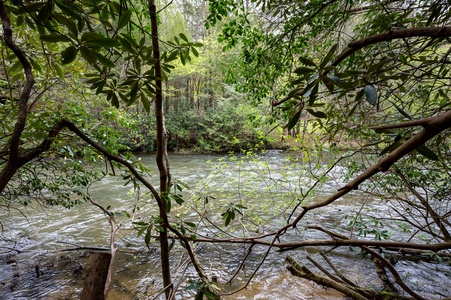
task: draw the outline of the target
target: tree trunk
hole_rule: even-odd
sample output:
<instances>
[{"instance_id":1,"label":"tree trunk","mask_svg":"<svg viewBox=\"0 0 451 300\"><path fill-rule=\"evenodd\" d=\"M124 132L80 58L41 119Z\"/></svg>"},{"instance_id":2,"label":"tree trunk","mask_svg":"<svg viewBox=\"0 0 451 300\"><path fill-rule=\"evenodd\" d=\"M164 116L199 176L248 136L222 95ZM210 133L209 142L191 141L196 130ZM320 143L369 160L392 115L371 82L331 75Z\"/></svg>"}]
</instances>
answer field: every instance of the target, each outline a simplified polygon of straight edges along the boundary
<instances>
[{"instance_id":1,"label":"tree trunk","mask_svg":"<svg viewBox=\"0 0 451 300\"><path fill-rule=\"evenodd\" d=\"M15 43L12 34L13 33L8 15L3 1L0 1L0 17L2 24L2 37L5 44L15 55L19 60L22 65L24 74L26 79L22 89L18 103L19 110L17 119L9 143L9 156L6 165L0 172L0 193L4 190L7 184L11 179L15 173L25 162L21 161L20 154L20 142L25 126L28 113L28 103L32 89L34 85L34 79L30 62L25 54Z\"/></svg>"},{"instance_id":2,"label":"tree trunk","mask_svg":"<svg viewBox=\"0 0 451 300\"><path fill-rule=\"evenodd\" d=\"M108 292L107 281L108 276L109 272L111 259L112 257L110 253L93 253L91 256L91 262L89 270L81 296L80 300L105 300Z\"/></svg>"},{"instance_id":3,"label":"tree trunk","mask_svg":"<svg viewBox=\"0 0 451 300\"><path fill-rule=\"evenodd\" d=\"M172 285L170 272L169 253L168 234L167 230L168 220L166 206L161 204L166 204L167 194L169 190L170 177L168 160L167 156L166 137L164 121L163 99L162 86L162 77L159 46L158 35L158 29L156 7L154 0L149 0L148 2L151 20L153 55L156 60L155 66L156 86L155 110L157 133L157 144L156 161L160 175L160 201L159 214L162 221L161 225L160 238L161 257L163 281L166 298L169 299L172 293Z\"/></svg>"}]
</instances>

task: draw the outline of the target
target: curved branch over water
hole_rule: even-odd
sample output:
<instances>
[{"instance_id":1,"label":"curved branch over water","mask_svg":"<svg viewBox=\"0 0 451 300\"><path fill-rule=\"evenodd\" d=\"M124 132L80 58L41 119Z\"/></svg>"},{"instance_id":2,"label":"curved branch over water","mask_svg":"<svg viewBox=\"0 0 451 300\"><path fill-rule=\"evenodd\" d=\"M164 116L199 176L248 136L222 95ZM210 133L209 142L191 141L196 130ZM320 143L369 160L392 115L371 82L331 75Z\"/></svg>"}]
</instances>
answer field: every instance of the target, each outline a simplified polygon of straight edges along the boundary
<instances>
[{"instance_id":1,"label":"curved branch over water","mask_svg":"<svg viewBox=\"0 0 451 300\"><path fill-rule=\"evenodd\" d=\"M353 42L349 43L347 48L340 53L330 65L330 66L335 67L339 65L342 61L351 56L356 52L361 49L371 45L383 42L405 38L417 37L444 38L451 36L451 27L419 27L417 28L411 28L398 30L394 30L387 32L366 37ZM288 96L279 100L274 100L272 103L273 106L277 106L293 98L293 97L303 95L299 92ZM322 71L319 77L322 77L329 73L332 68Z\"/></svg>"}]
</instances>

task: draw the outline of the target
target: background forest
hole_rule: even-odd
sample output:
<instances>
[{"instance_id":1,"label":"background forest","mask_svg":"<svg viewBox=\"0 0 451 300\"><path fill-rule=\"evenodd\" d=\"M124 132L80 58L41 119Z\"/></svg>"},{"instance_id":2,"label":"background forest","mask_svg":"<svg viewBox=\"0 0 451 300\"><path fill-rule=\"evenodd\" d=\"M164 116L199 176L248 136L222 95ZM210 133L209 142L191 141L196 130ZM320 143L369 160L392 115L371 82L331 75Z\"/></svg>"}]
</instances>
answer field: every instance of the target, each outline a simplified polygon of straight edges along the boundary
<instances>
[{"instance_id":1,"label":"background forest","mask_svg":"<svg viewBox=\"0 0 451 300\"><path fill-rule=\"evenodd\" d=\"M291 278L311 281L355 299L447 299L451 292L427 280L432 278L444 286L449 284L451 239L450 206L451 185L450 98L451 9L447 0L322 1L222 0L125 1L95 0L0 1L1 34L0 91L0 203L5 269L21 254L19 237L8 237L8 232L22 229L14 214L30 220L40 211L65 208L60 212L97 210L108 220L107 245L95 248L80 244L74 250L91 250L89 270L83 271L82 299L106 299L113 279L116 255L130 242L115 236L125 228L138 236L147 256L158 254L157 291L145 293L148 299L240 297L267 265L283 265L285 259ZM170 168L176 153L230 153L212 163L209 155L202 164L211 171L206 179L187 183ZM132 200L108 205L95 191L98 183L113 185L111 177L127 188ZM208 255L235 256L240 246L245 249L219 282L214 273L225 266L205 267ZM362 260L377 279L355 278L353 264ZM422 264L431 270L415 282L408 274L417 267L408 263ZM274 159L279 165L273 170L269 149L291 150ZM4 279L2 295L13 293L18 285ZM186 274L172 271L186 258ZM183 163L194 174L200 172L192 161ZM341 264L335 260L346 253L351 262ZM151 165L142 154L151 153L156 165Z\"/></svg>"}]
</instances>

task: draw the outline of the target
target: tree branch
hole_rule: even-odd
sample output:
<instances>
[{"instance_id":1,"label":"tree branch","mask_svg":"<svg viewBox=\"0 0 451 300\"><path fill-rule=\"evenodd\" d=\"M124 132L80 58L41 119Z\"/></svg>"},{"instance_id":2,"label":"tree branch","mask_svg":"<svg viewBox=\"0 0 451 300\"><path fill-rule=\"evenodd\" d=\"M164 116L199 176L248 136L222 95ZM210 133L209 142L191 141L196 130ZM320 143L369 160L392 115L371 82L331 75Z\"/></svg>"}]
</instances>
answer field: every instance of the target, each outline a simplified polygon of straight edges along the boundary
<instances>
[{"instance_id":1,"label":"tree branch","mask_svg":"<svg viewBox=\"0 0 451 300\"><path fill-rule=\"evenodd\" d=\"M9 17L6 11L6 8L3 1L0 1L0 16L2 21L3 33L3 40L10 50L14 53L21 63L23 67L26 80L19 100L19 112L17 121L15 125L10 145L10 156L13 161L19 157L19 152L20 138L25 126L28 108L27 104L30 97L31 91L34 84L34 78L32 72L32 68L30 63L24 52L15 44L12 35L12 31Z\"/></svg>"},{"instance_id":2,"label":"tree branch","mask_svg":"<svg viewBox=\"0 0 451 300\"><path fill-rule=\"evenodd\" d=\"M300 264L289 255L286 257L286 261L290 264L287 268L291 273L292 275L310 280L315 282L321 285L329 287L339 291L348 296L352 297L352 299L361 300L368 300L368 298L363 296L359 293L348 287L347 285L338 283L335 281L322 276L317 275L309 270L307 267Z\"/></svg>"},{"instance_id":3,"label":"tree branch","mask_svg":"<svg viewBox=\"0 0 451 300\"><path fill-rule=\"evenodd\" d=\"M3 1L0 1L0 16L2 23L3 35L3 39L8 48L14 53L21 63L23 67L26 80L19 100L19 112L9 144L9 158L4 168L0 172L0 191L1 193L18 168L17 166L19 159L19 154L20 138L25 127L28 110L28 102L34 82L31 65L24 52L14 43L10 21Z\"/></svg>"},{"instance_id":4,"label":"tree branch","mask_svg":"<svg viewBox=\"0 0 451 300\"><path fill-rule=\"evenodd\" d=\"M376 174L387 171L392 165L406 155L413 151L418 147L434 137L446 129L451 127L451 110L440 115L429 118L428 122L424 122L423 129L395 150L380 160L379 162L368 169L363 173L338 190L337 192L320 202L304 206L303 205L303 210L291 224L294 227L303 217L308 211L314 209L328 205L353 190L357 190L359 185Z\"/></svg>"},{"instance_id":5,"label":"tree branch","mask_svg":"<svg viewBox=\"0 0 451 300\"><path fill-rule=\"evenodd\" d=\"M436 117L434 116L430 117L424 118L421 119L408 121L400 123L392 124L388 124L371 127L371 129L377 131L377 130L394 129L411 127L428 125L426 124L431 121Z\"/></svg>"},{"instance_id":6,"label":"tree branch","mask_svg":"<svg viewBox=\"0 0 451 300\"><path fill-rule=\"evenodd\" d=\"M401 179L410 192L419 200L424 207L426 211L432 218L438 227L440 231L443 235L445 241L451 241L451 236L445 225L441 220L441 216L430 206L428 200L418 193L407 180L400 170L396 168L396 173Z\"/></svg>"},{"instance_id":7,"label":"tree branch","mask_svg":"<svg viewBox=\"0 0 451 300\"><path fill-rule=\"evenodd\" d=\"M340 239L325 240L319 239L288 242L276 242L272 243L271 241L252 238L223 239L205 238L197 238L193 239L187 236L184 236L185 239L200 243L209 243L222 244L226 243L233 244L251 244L262 245L277 248L282 252L304 247L329 246L358 246L363 245L380 248L393 249L393 251L398 251L404 249L413 249L427 251L437 252L451 249L451 242L447 242L434 244L425 244L406 242L383 241L360 239L362 240Z\"/></svg>"},{"instance_id":8,"label":"tree branch","mask_svg":"<svg viewBox=\"0 0 451 300\"><path fill-rule=\"evenodd\" d=\"M394 30L387 32L366 37L353 42L349 43L347 48L342 51L331 64L331 66L336 67L344 60L352 55L359 50L363 48L377 43L406 38L417 37L443 38L451 36L451 27L417 27L415 28L411 28L398 30ZM272 106L277 106L287 101L296 96L301 95L301 92L298 92L279 100L272 101ZM323 70L319 77L325 76L331 69Z\"/></svg>"},{"instance_id":9,"label":"tree branch","mask_svg":"<svg viewBox=\"0 0 451 300\"><path fill-rule=\"evenodd\" d=\"M397 271L396 270L383 256L376 252L365 246L360 247L374 257L372 258L379 260L385 267L389 269L394 278L396 283L400 286L409 294L416 299L422 300L426 299L422 297L409 288L404 282Z\"/></svg>"}]
</instances>

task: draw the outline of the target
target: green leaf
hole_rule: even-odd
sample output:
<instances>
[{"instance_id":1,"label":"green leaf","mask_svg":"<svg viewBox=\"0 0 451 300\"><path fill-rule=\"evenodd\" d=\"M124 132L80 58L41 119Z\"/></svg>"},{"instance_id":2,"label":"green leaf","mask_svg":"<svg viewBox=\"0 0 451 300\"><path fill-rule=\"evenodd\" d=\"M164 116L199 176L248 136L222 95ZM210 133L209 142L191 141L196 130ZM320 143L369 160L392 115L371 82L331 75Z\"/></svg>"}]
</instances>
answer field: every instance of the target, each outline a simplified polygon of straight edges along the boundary
<instances>
[{"instance_id":1,"label":"green leaf","mask_svg":"<svg viewBox=\"0 0 451 300\"><path fill-rule=\"evenodd\" d=\"M342 74L347 77L352 76L358 76L366 73L364 71L356 70L347 70L342 73Z\"/></svg>"},{"instance_id":2,"label":"green leaf","mask_svg":"<svg viewBox=\"0 0 451 300\"><path fill-rule=\"evenodd\" d=\"M134 225L143 226L148 226L149 224L145 222L137 221L139 222L133 222Z\"/></svg>"},{"instance_id":3,"label":"green leaf","mask_svg":"<svg viewBox=\"0 0 451 300\"><path fill-rule=\"evenodd\" d=\"M315 111L311 109L307 109L308 112L312 115L319 118L325 118L328 116L323 112L319 111Z\"/></svg>"},{"instance_id":4,"label":"green leaf","mask_svg":"<svg viewBox=\"0 0 451 300\"><path fill-rule=\"evenodd\" d=\"M168 247L168 251L170 252L173 248L175 244L175 239L172 239L171 243Z\"/></svg>"},{"instance_id":5,"label":"green leaf","mask_svg":"<svg viewBox=\"0 0 451 300\"><path fill-rule=\"evenodd\" d=\"M168 62L172 61L176 59L177 59L177 57L178 53L176 52L172 52L166 59L165 61Z\"/></svg>"},{"instance_id":6,"label":"green leaf","mask_svg":"<svg viewBox=\"0 0 451 300\"><path fill-rule=\"evenodd\" d=\"M67 15L73 18L78 20L82 19L81 14L84 13L83 9L78 6L73 4L68 1L54 1L54 2L61 10L63 12Z\"/></svg>"},{"instance_id":7,"label":"green leaf","mask_svg":"<svg viewBox=\"0 0 451 300\"><path fill-rule=\"evenodd\" d=\"M185 65L186 64L186 60L184 55L182 54L184 53L180 53L180 58L182 65Z\"/></svg>"},{"instance_id":8,"label":"green leaf","mask_svg":"<svg viewBox=\"0 0 451 300\"><path fill-rule=\"evenodd\" d=\"M358 103L362 101L360 101L363 97L364 93L364 89L362 89L356 93L355 101Z\"/></svg>"},{"instance_id":9,"label":"green leaf","mask_svg":"<svg viewBox=\"0 0 451 300\"><path fill-rule=\"evenodd\" d=\"M78 19L77 28L80 33L84 28L86 24L85 20L83 18L80 18Z\"/></svg>"},{"instance_id":10,"label":"green leaf","mask_svg":"<svg viewBox=\"0 0 451 300\"><path fill-rule=\"evenodd\" d=\"M225 226L228 226L230 223L232 219L232 214L230 211L226 216L225 222Z\"/></svg>"},{"instance_id":11,"label":"green leaf","mask_svg":"<svg viewBox=\"0 0 451 300\"><path fill-rule=\"evenodd\" d=\"M131 104L135 102L136 101L139 88L139 80L135 80L131 85L130 96L130 102Z\"/></svg>"},{"instance_id":12,"label":"green leaf","mask_svg":"<svg viewBox=\"0 0 451 300\"><path fill-rule=\"evenodd\" d=\"M42 35L39 37L42 41L51 43L66 42L70 42L70 39L62 35L56 34L52 34L48 35Z\"/></svg>"},{"instance_id":13,"label":"green leaf","mask_svg":"<svg viewBox=\"0 0 451 300\"><path fill-rule=\"evenodd\" d=\"M60 64L55 63L54 65L53 63L53 66L58 75L61 79L64 79L65 75L64 77L64 73L59 65Z\"/></svg>"},{"instance_id":14,"label":"green leaf","mask_svg":"<svg viewBox=\"0 0 451 300\"><path fill-rule=\"evenodd\" d=\"M186 221L185 220L184 224L190 227L191 227L195 228L196 227L195 223Z\"/></svg>"},{"instance_id":15,"label":"green leaf","mask_svg":"<svg viewBox=\"0 0 451 300\"><path fill-rule=\"evenodd\" d=\"M38 2L40 3L33 3L24 5L24 8L26 9L20 10L19 9L19 13L25 14L26 13L36 12L42 8L42 7L46 5L46 3L42 2Z\"/></svg>"},{"instance_id":16,"label":"green leaf","mask_svg":"<svg viewBox=\"0 0 451 300\"><path fill-rule=\"evenodd\" d=\"M338 46L338 44L333 45L323 60L320 65L320 68L323 69L331 59L335 52Z\"/></svg>"},{"instance_id":17,"label":"green leaf","mask_svg":"<svg viewBox=\"0 0 451 300\"><path fill-rule=\"evenodd\" d=\"M335 88L335 83L330 77L326 76L322 78L324 84L331 93L333 93L333 92Z\"/></svg>"},{"instance_id":18,"label":"green leaf","mask_svg":"<svg viewBox=\"0 0 451 300\"><path fill-rule=\"evenodd\" d=\"M203 300L204 298L204 296L203 291L199 291L195 296L195 299L193 300Z\"/></svg>"},{"instance_id":19,"label":"green leaf","mask_svg":"<svg viewBox=\"0 0 451 300\"><path fill-rule=\"evenodd\" d=\"M402 137L403 136L399 135L394 139L394 143L383 149L379 155L381 156L387 153L389 153L395 150L403 144L402 139L401 141Z\"/></svg>"},{"instance_id":20,"label":"green leaf","mask_svg":"<svg viewBox=\"0 0 451 300\"><path fill-rule=\"evenodd\" d=\"M366 100L373 106L377 104L377 92L373 85L366 85L364 89L364 93L366 97Z\"/></svg>"},{"instance_id":21,"label":"green leaf","mask_svg":"<svg viewBox=\"0 0 451 300\"><path fill-rule=\"evenodd\" d=\"M54 11L53 16L53 18L59 22L61 24L65 25L73 36L76 37L78 36L78 30L77 26L74 21L71 20L67 18L63 15L59 13L55 13Z\"/></svg>"},{"instance_id":22,"label":"green leaf","mask_svg":"<svg viewBox=\"0 0 451 300\"><path fill-rule=\"evenodd\" d=\"M399 113L405 117L410 120L412 120L412 117L408 114L406 112L393 102L391 102L398 111Z\"/></svg>"},{"instance_id":23,"label":"green leaf","mask_svg":"<svg viewBox=\"0 0 451 300\"><path fill-rule=\"evenodd\" d=\"M167 198L166 201L166 209L167 213L170 213L172 205L172 204L169 198Z\"/></svg>"},{"instance_id":24,"label":"green leaf","mask_svg":"<svg viewBox=\"0 0 451 300\"><path fill-rule=\"evenodd\" d=\"M97 46L107 48L113 47L118 45L119 42L116 39L105 37L101 35L94 32L87 32L82 35L81 40L90 46Z\"/></svg>"},{"instance_id":25,"label":"green leaf","mask_svg":"<svg viewBox=\"0 0 451 300\"><path fill-rule=\"evenodd\" d=\"M128 24L130 20L132 15L132 11L128 10L127 9L124 13L123 11L118 21L118 29L120 29L124 27Z\"/></svg>"},{"instance_id":26,"label":"green leaf","mask_svg":"<svg viewBox=\"0 0 451 300\"><path fill-rule=\"evenodd\" d=\"M32 63L33 68L35 68L38 72L42 70L42 68L40 64L31 56L29 58L31 65Z\"/></svg>"},{"instance_id":27,"label":"green leaf","mask_svg":"<svg viewBox=\"0 0 451 300\"><path fill-rule=\"evenodd\" d=\"M299 57L299 59L301 62L302 63L305 65L309 65L310 66L316 67L316 64L311 60L306 57Z\"/></svg>"},{"instance_id":28,"label":"green leaf","mask_svg":"<svg viewBox=\"0 0 451 300\"><path fill-rule=\"evenodd\" d=\"M99 21L102 25L103 25L108 29L113 29L113 25L112 24L109 20L105 19L108 16L106 15L105 14L104 18L100 18Z\"/></svg>"},{"instance_id":29,"label":"green leaf","mask_svg":"<svg viewBox=\"0 0 451 300\"><path fill-rule=\"evenodd\" d=\"M186 42L188 42L188 40L185 34L181 33L179 35L181 39L185 41Z\"/></svg>"},{"instance_id":30,"label":"green leaf","mask_svg":"<svg viewBox=\"0 0 451 300\"><path fill-rule=\"evenodd\" d=\"M68 64L74 61L77 55L78 51L78 50L75 46L71 46L67 48L61 53L62 59L62 63L64 64Z\"/></svg>"},{"instance_id":31,"label":"green leaf","mask_svg":"<svg viewBox=\"0 0 451 300\"><path fill-rule=\"evenodd\" d=\"M295 73L299 75L313 73L311 72L315 72L315 70L310 68L304 67L300 67L296 69L295 68L294 73Z\"/></svg>"},{"instance_id":32,"label":"green leaf","mask_svg":"<svg viewBox=\"0 0 451 300\"><path fill-rule=\"evenodd\" d=\"M315 101L316 101L317 94L319 89L319 84L316 84L312 89L310 92L309 97L309 106L313 106Z\"/></svg>"},{"instance_id":33,"label":"green leaf","mask_svg":"<svg viewBox=\"0 0 451 300\"><path fill-rule=\"evenodd\" d=\"M127 40L130 45L135 48L138 48L138 44L134 38L129 35L125 34L122 34L121 32L120 36L126 40Z\"/></svg>"},{"instance_id":34,"label":"green leaf","mask_svg":"<svg viewBox=\"0 0 451 300\"><path fill-rule=\"evenodd\" d=\"M356 102L358 103L354 103L356 104L352 107L347 116L348 118L353 115L359 104L359 102Z\"/></svg>"},{"instance_id":35,"label":"green leaf","mask_svg":"<svg viewBox=\"0 0 451 300\"><path fill-rule=\"evenodd\" d=\"M111 102L114 107L119 108L119 101L115 93L113 93L113 98L112 96Z\"/></svg>"},{"instance_id":36,"label":"green leaf","mask_svg":"<svg viewBox=\"0 0 451 300\"><path fill-rule=\"evenodd\" d=\"M37 18L37 20L44 23L48 21L51 17L52 13L52 6L48 1L39 11Z\"/></svg>"},{"instance_id":37,"label":"green leaf","mask_svg":"<svg viewBox=\"0 0 451 300\"><path fill-rule=\"evenodd\" d=\"M182 197L176 194L173 194L172 197L176 202L177 204L182 205L184 201Z\"/></svg>"},{"instance_id":38,"label":"green leaf","mask_svg":"<svg viewBox=\"0 0 451 300\"><path fill-rule=\"evenodd\" d=\"M431 160L438 161L439 159L439 157L429 148L424 145L421 145L416 149L418 153L419 153L425 157Z\"/></svg>"},{"instance_id":39,"label":"green leaf","mask_svg":"<svg viewBox=\"0 0 451 300\"><path fill-rule=\"evenodd\" d=\"M199 54L196 48L192 47L190 48L194 56L197 57L199 56Z\"/></svg>"},{"instance_id":40,"label":"green leaf","mask_svg":"<svg viewBox=\"0 0 451 300\"><path fill-rule=\"evenodd\" d=\"M100 63L106 67L112 68L116 66L115 65L111 60L99 53L94 51L92 51L92 53Z\"/></svg>"},{"instance_id":41,"label":"green leaf","mask_svg":"<svg viewBox=\"0 0 451 300\"><path fill-rule=\"evenodd\" d=\"M147 97L146 97L144 93L142 93L140 98L142 105L143 103L144 109L147 111L145 112L150 112L150 102Z\"/></svg>"},{"instance_id":42,"label":"green leaf","mask_svg":"<svg viewBox=\"0 0 451 300\"><path fill-rule=\"evenodd\" d=\"M128 40L124 38L120 37L119 40L120 43L123 49L128 52L134 54L136 53L136 49L132 47L132 46Z\"/></svg>"},{"instance_id":43,"label":"green leaf","mask_svg":"<svg viewBox=\"0 0 451 300\"><path fill-rule=\"evenodd\" d=\"M217 295L210 291L206 289L203 290L205 297L206 295L207 299L212 300L218 299L218 295Z\"/></svg>"},{"instance_id":44,"label":"green leaf","mask_svg":"<svg viewBox=\"0 0 451 300\"><path fill-rule=\"evenodd\" d=\"M287 130L291 130L298 122L299 121L302 110L299 110L298 112L294 114L294 115L289 121L287 125Z\"/></svg>"},{"instance_id":45,"label":"green leaf","mask_svg":"<svg viewBox=\"0 0 451 300\"><path fill-rule=\"evenodd\" d=\"M84 46L81 46L80 48L80 52L82 56L86 61L92 65L93 65L97 62L97 58L96 57L90 49Z\"/></svg>"},{"instance_id":46,"label":"green leaf","mask_svg":"<svg viewBox=\"0 0 451 300\"><path fill-rule=\"evenodd\" d=\"M340 77L339 77L335 75L331 76L328 77L337 85L337 86L341 84L341 80Z\"/></svg>"},{"instance_id":47,"label":"green leaf","mask_svg":"<svg viewBox=\"0 0 451 300\"><path fill-rule=\"evenodd\" d=\"M148 230L146 233L144 241L145 241L146 246L149 246L151 238L151 230Z\"/></svg>"}]
</instances>

